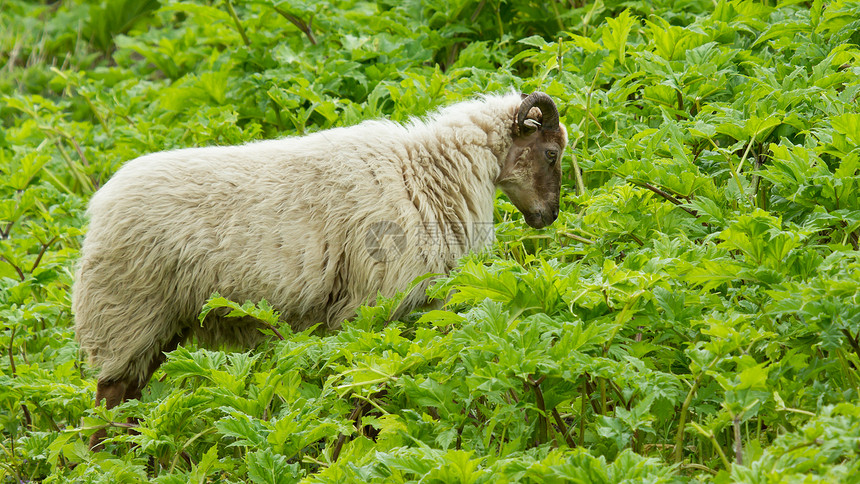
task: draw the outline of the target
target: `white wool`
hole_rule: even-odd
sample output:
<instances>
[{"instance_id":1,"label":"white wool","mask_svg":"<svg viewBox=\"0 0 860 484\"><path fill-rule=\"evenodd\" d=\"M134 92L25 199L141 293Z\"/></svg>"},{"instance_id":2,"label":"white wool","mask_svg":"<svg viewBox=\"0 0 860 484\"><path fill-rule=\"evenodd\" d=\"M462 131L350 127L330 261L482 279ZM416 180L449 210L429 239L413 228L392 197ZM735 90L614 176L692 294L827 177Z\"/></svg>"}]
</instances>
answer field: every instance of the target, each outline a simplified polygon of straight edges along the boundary
<instances>
[{"instance_id":1,"label":"white wool","mask_svg":"<svg viewBox=\"0 0 860 484\"><path fill-rule=\"evenodd\" d=\"M194 334L203 342L250 345L261 335L254 323L211 313L202 325L195 319L207 298L214 292L240 302L267 299L296 331L320 322L335 329L363 303L372 302L378 293L390 296L424 273L447 273L464 253L490 244L495 184L511 142L511 130L521 97L516 93L455 104L428 118L403 125L385 121L368 121L352 127L332 129L305 136L257 142L241 146L184 149L143 156L127 163L93 196L89 208L90 224L73 293L77 338L95 366L101 366L100 381L147 377L151 364L178 333ZM388 260L368 249L368 233L388 223L403 229L398 257ZM418 289L404 305L411 309L424 301L424 292ZM463 233L459 240L450 233Z\"/></svg>"}]
</instances>

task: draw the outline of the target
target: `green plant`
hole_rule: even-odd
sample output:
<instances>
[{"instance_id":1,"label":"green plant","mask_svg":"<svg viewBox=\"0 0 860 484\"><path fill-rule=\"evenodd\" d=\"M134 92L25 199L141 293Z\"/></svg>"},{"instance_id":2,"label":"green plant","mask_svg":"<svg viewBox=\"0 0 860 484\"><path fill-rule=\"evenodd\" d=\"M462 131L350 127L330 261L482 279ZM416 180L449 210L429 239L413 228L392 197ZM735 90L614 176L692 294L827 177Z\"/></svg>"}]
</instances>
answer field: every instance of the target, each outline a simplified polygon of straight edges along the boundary
<instances>
[{"instance_id":1,"label":"green plant","mask_svg":"<svg viewBox=\"0 0 860 484\"><path fill-rule=\"evenodd\" d=\"M34 3L6 0L0 9L0 289L0 481L131 482L498 482L698 482L849 481L860 466L857 443L860 352L860 196L860 109L860 9L855 2L643 1L554 2L461 0L425 2L144 1ZM85 202L125 161L147 152L301 134L384 116L399 122L476 93L514 89L545 91L555 98L569 132L560 220L543 230L531 230L503 195L496 200L496 246L484 253L470 255L428 290L441 307L394 321L398 297L363 309L337 333L292 332L265 301L229 301L214 295L202 312L219 307L266 322L269 339L251 352L186 345L172 352L141 398L109 411L92 408L94 374L75 344L69 294L86 221ZM85 437L108 426L106 452L89 453Z\"/></svg>"}]
</instances>

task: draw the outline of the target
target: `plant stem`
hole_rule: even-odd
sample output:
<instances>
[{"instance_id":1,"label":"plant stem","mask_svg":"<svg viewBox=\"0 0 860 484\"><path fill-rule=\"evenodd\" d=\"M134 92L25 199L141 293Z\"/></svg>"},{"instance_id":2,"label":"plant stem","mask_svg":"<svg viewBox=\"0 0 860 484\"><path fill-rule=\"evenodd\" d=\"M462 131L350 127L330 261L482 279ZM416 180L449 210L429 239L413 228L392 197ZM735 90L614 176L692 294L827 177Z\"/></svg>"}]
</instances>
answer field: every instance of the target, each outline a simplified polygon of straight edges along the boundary
<instances>
[{"instance_id":1,"label":"plant stem","mask_svg":"<svg viewBox=\"0 0 860 484\"><path fill-rule=\"evenodd\" d=\"M355 429L357 432L361 425L361 418L367 410L369 410L371 405L372 405L386 413L369 398L367 398L356 393L352 396L359 398L360 402L357 402L349 415L349 419L355 423ZM331 453L331 461L335 462L340 455L340 452L346 439L346 435L339 434ZM384 390L371 395L371 398L382 394Z\"/></svg>"},{"instance_id":2,"label":"plant stem","mask_svg":"<svg viewBox=\"0 0 860 484\"><path fill-rule=\"evenodd\" d=\"M4 229L0 229L0 240L4 240L8 238L11 232L11 230L14 225L16 221L17 220L14 220L10 221L2 222L6 224L3 228Z\"/></svg>"},{"instance_id":3,"label":"plant stem","mask_svg":"<svg viewBox=\"0 0 860 484\"><path fill-rule=\"evenodd\" d=\"M738 173L740 173L749 153L752 146L755 141L755 135L754 135L748 144L741 158L741 160L737 168Z\"/></svg>"},{"instance_id":4,"label":"plant stem","mask_svg":"<svg viewBox=\"0 0 860 484\"><path fill-rule=\"evenodd\" d=\"M697 390L701 383L708 369L715 364L719 357L715 357L701 372L695 381L682 405L680 412L674 447L674 461L679 464L683 459L683 444L687 413Z\"/></svg>"},{"instance_id":5,"label":"plant stem","mask_svg":"<svg viewBox=\"0 0 860 484\"><path fill-rule=\"evenodd\" d=\"M306 22L294 15L276 6L273 6L274 10L283 17L294 25L301 31L304 33L312 45L318 44L312 30L312 18L307 22Z\"/></svg>"},{"instance_id":6,"label":"plant stem","mask_svg":"<svg viewBox=\"0 0 860 484\"><path fill-rule=\"evenodd\" d=\"M582 171L578 163L576 152L576 146L579 140L578 138L574 142L571 148L571 161L577 188L577 195L583 195L585 191L584 183L582 175Z\"/></svg>"},{"instance_id":7,"label":"plant stem","mask_svg":"<svg viewBox=\"0 0 860 484\"><path fill-rule=\"evenodd\" d=\"M370 404L365 401L358 401L348 419L353 421L357 430L360 426L361 418L365 411L369 408ZM342 449L342 448L347 436L341 433L338 437L332 452L331 458L332 462L336 462Z\"/></svg>"},{"instance_id":8,"label":"plant stem","mask_svg":"<svg viewBox=\"0 0 860 484\"><path fill-rule=\"evenodd\" d=\"M170 467L168 473L172 473L175 468L179 458L182 457L188 447L196 440L201 437L205 435L216 431L217 429L213 427L210 427L196 434L189 439L185 441L181 449L177 452L175 454Z\"/></svg>"},{"instance_id":9,"label":"plant stem","mask_svg":"<svg viewBox=\"0 0 860 484\"><path fill-rule=\"evenodd\" d=\"M13 325L10 332L8 352L10 363L10 369L12 378L16 378L16 367L14 357L14 339L17 328L17 326Z\"/></svg>"},{"instance_id":10,"label":"plant stem","mask_svg":"<svg viewBox=\"0 0 860 484\"><path fill-rule=\"evenodd\" d=\"M759 152L760 153L755 155L755 170L752 176L751 183L751 203L755 206L758 200L758 207L762 209L766 209L765 205L766 199L763 194L758 192L761 186L761 178L758 173L763 163L761 162L760 147Z\"/></svg>"},{"instance_id":11,"label":"plant stem","mask_svg":"<svg viewBox=\"0 0 860 484\"><path fill-rule=\"evenodd\" d=\"M554 0L551 0L548 2L552 9L557 23L559 32L562 32L566 29L562 21L561 16L557 7Z\"/></svg>"},{"instance_id":12,"label":"plant stem","mask_svg":"<svg viewBox=\"0 0 860 484\"><path fill-rule=\"evenodd\" d=\"M242 25L240 20L237 15L233 7L231 0L224 0L228 11L236 26L237 30L241 37L245 46L250 46L250 42Z\"/></svg>"},{"instance_id":13,"label":"plant stem","mask_svg":"<svg viewBox=\"0 0 860 484\"><path fill-rule=\"evenodd\" d=\"M535 394L536 402L539 411L538 426L538 431L539 431L537 444L539 445L548 441L548 421L546 415L545 401L539 385L545 380L545 375L543 375L536 380L528 378L527 382L532 388Z\"/></svg>"},{"instance_id":14,"label":"plant stem","mask_svg":"<svg viewBox=\"0 0 860 484\"><path fill-rule=\"evenodd\" d=\"M57 148L61 155L67 163L74 177L80 184L83 189L89 192L95 192L95 186L82 169L80 165L74 162L62 145L60 136L54 140Z\"/></svg>"},{"instance_id":15,"label":"plant stem","mask_svg":"<svg viewBox=\"0 0 860 484\"><path fill-rule=\"evenodd\" d=\"M606 416L607 412L606 391L606 383L604 378L601 378L599 382L600 397L601 399L600 403L601 415Z\"/></svg>"},{"instance_id":16,"label":"plant stem","mask_svg":"<svg viewBox=\"0 0 860 484\"><path fill-rule=\"evenodd\" d=\"M724 465L724 466L727 471L731 469L731 464L727 458L715 436L712 432L708 436L708 437L715 449Z\"/></svg>"},{"instance_id":17,"label":"plant stem","mask_svg":"<svg viewBox=\"0 0 860 484\"><path fill-rule=\"evenodd\" d=\"M683 202L682 202L672 195L667 192L652 185L646 182L630 181L635 185L648 189L654 193L659 195L677 206L691 215L698 217L698 213L696 211L683 206Z\"/></svg>"},{"instance_id":18,"label":"plant stem","mask_svg":"<svg viewBox=\"0 0 860 484\"><path fill-rule=\"evenodd\" d=\"M47 167L43 167L42 172L49 180L55 187L67 194L73 194L74 192L54 175ZM12 223L6 228L11 228Z\"/></svg>"},{"instance_id":19,"label":"plant stem","mask_svg":"<svg viewBox=\"0 0 860 484\"><path fill-rule=\"evenodd\" d=\"M504 35L503 25L500 13L501 4L501 0L498 0L496 4L496 8L495 10L497 25L499 33L499 40L501 41Z\"/></svg>"},{"instance_id":20,"label":"plant stem","mask_svg":"<svg viewBox=\"0 0 860 484\"><path fill-rule=\"evenodd\" d=\"M552 413L555 421L559 428L562 433L562 435L570 448L575 448L576 444L572 437L569 433L569 430L562 420L557 408L553 408Z\"/></svg>"},{"instance_id":21,"label":"plant stem","mask_svg":"<svg viewBox=\"0 0 860 484\"><path fill-rule=\"evenodd\" d=\"M563 42L562 37L558 37L557 42L558 49L557 56L557 64L558 80L560 81L562 80L563 64ZM560 25L561 23L560 19L559 21ZM555 9L554 2L553 4Z\"/></svg>"},{"instance_id":22,"label":"plant stem","mask_svg":"<svg viewBox=\"0 0 860 484\"><path fill-rule=\"evenodd\" d=\"M691 469L708 472L713 475L717 475L718 472L706 466L699 464L691 463L686 464L682 464L679 468L686 469Z\"/></svg>"},{"instance_id":23,"label":"plant stem","mask_svg":"<svg viewBox=\"0 0 860 484\"><path fill-rule=\"evenodd\" d=\"M580 447L584 445L585 418L586 408L586 401L590 399L587 392L587 378L583 383L581 395L580 429L579 444Z\"/></svg>"},{"instance_id":24,"label":"plant stem","mask_svg":"<svg viewBox=\"0 0 860 484\"><path fill-rule=\"evenodd\" d=\"M739 193L742 199L746 200L744 189L737 170L731 160L731 156L723 152L730 169L730 173L736 184L739 190ZM708 139L714 147L715 149L719 151L719 147L712 139L708 138ZM754 206L749 207L754 209Z\"/></svg>"},{"instance_id":25,"label":"plant stem","mask_svg":"<svg viewBox=\"0 0 860 484\"><path fill-rule=\"evenodd\" d=\"M77 141L71 136L64 133L59 134L66 139L73 147L81 159L83 166L89 167L88 161L82 149Z\"/></svg>"},{"instance_id":26,"label":"plant stem","mask_svg":"<svg viewBox=\"0 0 860 484\"><path fill-rule=\"evenodd\" d=\"M854 337L848 329L842 329L841 331L845 336L856 355L860 358L860 342L858 342L858 338Z\"/></svg>"},{"instance_id":27,"label":"plant stem","mask_svg":"<svg viewBox=\"0 0 860 484\"><path fill-rule=\"evenodd\" d=\"M586 97L586 118L594 118L591 114L590 109L592 95L596 81L600 74L600 67L595 72L592 82ZM588 143L589 139L589 124L586 120L584 127L584 142L582 150L583 155L587 155ZM599 122L598 125L599 128Z\"/></svg>"},{"instance_id":28,"label":"plant stem","mask_svg":"<svg viewBox=\"0 0 860 484\"><path fill-rule=\"evenodd\" d=\"M733 419L733 423L735 446L735 460L738 465L742 465L743 461L742 457L742 450L743 450L741 437L740 424L740 415L736 415Z\"/></svg>"},{"instance_id":29,"label":"plant stem","mask_svg":"<svg viewBox=\"0 0 860 484\"><path fill-rule=\"evenodd\" d=\"M589 384L588 379L591 377L586 373L584 376L586 377L585 384L585 390L587 394L590 394L596 390ZM597 403L593 401L589 398L588 400L590 403L595 414L599 414L600 410Z\"/></svg>"},{"instance_id":30,"label":"plant stem","mask_svg":"<svg viewBox=\"0 0 860 484\"><path fill-rule=\"evenodd\" d=\"M565 232L561 232L561 235L589 245L593 245L595 242L591 240L571 233Z\"/></svg>"},{"instance_id":31,"label":"plant stem","mask_svg":"<svg viewBox=\"0 0 860 484\"><path fill-rule=\"evenodd\" d=\"M23 272L19 267L3 256L0 256L0 261L6 262L8 264L14 268L17 274L21 280L22 281L26 280L26 277Z\"/></svg>"},{"instance_id":32,"label":"plant stem","mask_svg":"<svg viewBox=\"0 0 860 484\"><path fill-rule=\"evenodd\" d=\"M46 243L43 243L40 251L30 271L32 273L37 268L41 261L44 255L47 250L58 238L58 236L54 236L51 240Z\"/></svg>"},{"instance_id":33,"label":"plant stem","mask_svg":"<svg viewBox=\"0 0 860 484\"><path fill-rule=\"evenodd\" d=\"M12 326L8 351L10 363L10 369L12 378L17 378L14 356L14 339L17 326ZM20 405L23 413L25 425L26 428L32 429L32 418L28 408L23 402Z\"/></svg>"},{"instance_id":34,"label":"plant stem","mask_svg":"<svg viewBox=\"0 0 860 484\"><path fill-rule=\"evenodd\" d=\"M486 3L486 0L481 0L473 13L470 18L470 21L474 23L477 19L478 16Z\"/></svg>"},{"instance_id":35,"label":"plant stem","mask_svg":"<svg viewBox=\"0 0 860 484\"><path fill-rule=\"evenodd\" d=\"M0 462L0 468L6 468L10 473L15 475L15 482L23 483L25 481L21 479L20 474L17 467L17 459L14 459L14 446L12 446L12 450L11 452L7 450L0 444L0 449L4 450L6 454L10 456L9 462L14 462L15 468L12 464L8 464L4 462Z\"/></svg>"}]
</instances>

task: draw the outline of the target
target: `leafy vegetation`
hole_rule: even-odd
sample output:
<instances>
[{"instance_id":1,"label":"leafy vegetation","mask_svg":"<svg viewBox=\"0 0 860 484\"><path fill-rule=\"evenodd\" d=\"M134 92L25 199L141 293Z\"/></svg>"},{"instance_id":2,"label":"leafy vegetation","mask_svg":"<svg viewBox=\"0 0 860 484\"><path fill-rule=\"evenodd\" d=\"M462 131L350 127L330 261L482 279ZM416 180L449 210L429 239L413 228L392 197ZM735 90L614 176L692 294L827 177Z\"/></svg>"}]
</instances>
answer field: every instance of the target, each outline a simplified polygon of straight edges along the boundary
<instances>
[{"instance_id":1,"label":"leafy vegetation","mask_svg":"<svg viewBox=\"0 0 860 484\"><path fill-rule=\"evenodd\" d=\"M0 480L7 482L408 482L848 482L860 473L860 195L860 5L854 2L640 1L557 2L462 0L405 1L151 0L37 2L1 0L0 7L0 284ZM193 342L171 353L141 399L111 410L92 408L95 381L74 340L69 295L89 197L123 162L148 152L300 134L382 116L400 121L475 93L542 89L557 100L570 133L560 220L543 231L530 230L504 196L496 200L497 243L492 252L468 256L454 273L432 286L431 296L449 299L443 308L389 323L398 298L365 308L337 334L293 333L265 303L211 299L208 305L261 318L282 334L250 352L198 348ZM85 438L103 426L115 427L104 452L89 453Z\"/></svg>"}]
</instances>

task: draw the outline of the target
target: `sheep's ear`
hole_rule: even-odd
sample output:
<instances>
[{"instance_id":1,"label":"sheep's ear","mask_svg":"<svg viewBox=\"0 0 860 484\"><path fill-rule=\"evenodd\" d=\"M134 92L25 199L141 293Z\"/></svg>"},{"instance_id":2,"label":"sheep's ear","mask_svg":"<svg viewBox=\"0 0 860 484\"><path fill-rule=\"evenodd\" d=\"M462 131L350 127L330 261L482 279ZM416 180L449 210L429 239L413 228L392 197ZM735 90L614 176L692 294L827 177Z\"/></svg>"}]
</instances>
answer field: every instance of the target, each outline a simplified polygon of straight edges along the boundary
<instances>
[{"instance_id":1,"label":"sheep's ear","mask_svg":"<svg viewBox=\"0 0 860 484\"><path fill-rule=\"evenodd\" d=\"M526 119L520 127L514 123L513 130L514 135L519 137L524 136L530 135L540 128L541 124L537 120L531 119Z\"/></svg>"}]
</instances>

